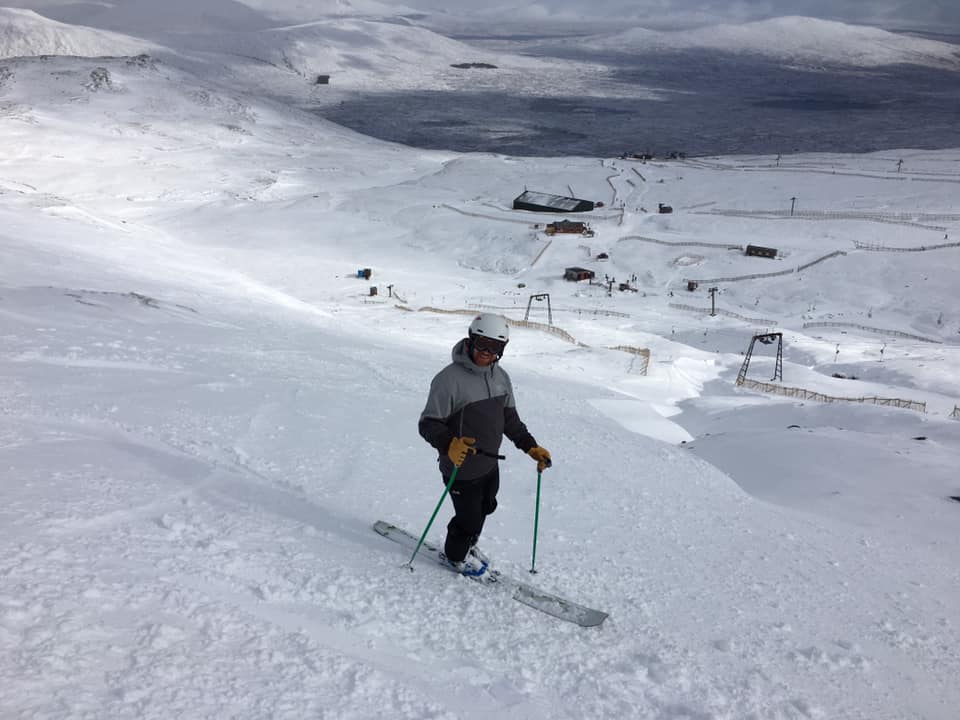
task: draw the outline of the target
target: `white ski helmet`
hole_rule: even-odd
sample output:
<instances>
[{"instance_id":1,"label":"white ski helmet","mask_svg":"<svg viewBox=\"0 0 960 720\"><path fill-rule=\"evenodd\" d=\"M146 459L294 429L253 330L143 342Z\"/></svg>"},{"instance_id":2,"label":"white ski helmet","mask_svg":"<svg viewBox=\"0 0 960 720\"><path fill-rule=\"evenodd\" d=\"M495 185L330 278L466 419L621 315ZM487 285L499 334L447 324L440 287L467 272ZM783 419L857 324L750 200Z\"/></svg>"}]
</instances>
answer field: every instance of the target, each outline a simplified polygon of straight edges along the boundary
<instances>
[{"instance_id":1,"label":"white ski helmet","mask_svg":"<svg viewBox=\"0 0 960 720\"><path fill-rule=\"evenodd\" d=\"M483 313L474 318L469 327L469 336L480 336L500 341L506 344L509 340L509 327L505 318L497 314Z\"/></svg>"}]
</instances>

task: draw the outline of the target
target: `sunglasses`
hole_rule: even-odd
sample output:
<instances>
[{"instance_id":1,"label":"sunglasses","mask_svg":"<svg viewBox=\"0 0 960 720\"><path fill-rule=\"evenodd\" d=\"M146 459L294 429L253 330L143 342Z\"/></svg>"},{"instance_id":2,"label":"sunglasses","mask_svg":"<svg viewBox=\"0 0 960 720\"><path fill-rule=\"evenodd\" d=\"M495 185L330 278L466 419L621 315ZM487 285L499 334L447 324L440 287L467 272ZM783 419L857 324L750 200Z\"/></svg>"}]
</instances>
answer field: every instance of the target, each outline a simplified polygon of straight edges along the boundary
<instances>
[{"instance_id":1,"label":"sunglasses","mask_svg":"<svg viewBox=\"0 0 960 720\"><path fill-rule=\"evenodd\" d=\"M474 350L479 353L485 353L498 356L502 355L504 351L506 343L502 341L481 336L475 336L472 341Z\"/></svg>"}]
</instances>

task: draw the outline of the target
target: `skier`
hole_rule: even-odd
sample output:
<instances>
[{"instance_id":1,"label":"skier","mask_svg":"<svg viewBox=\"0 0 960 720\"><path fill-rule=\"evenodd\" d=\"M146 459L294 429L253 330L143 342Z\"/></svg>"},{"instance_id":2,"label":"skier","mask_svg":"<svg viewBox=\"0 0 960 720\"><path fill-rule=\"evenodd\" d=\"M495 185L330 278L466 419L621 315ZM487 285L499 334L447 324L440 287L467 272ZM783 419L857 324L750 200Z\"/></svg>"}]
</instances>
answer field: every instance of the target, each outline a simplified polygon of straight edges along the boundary
<instances>
[{"instance_id":1,"label":"skier","mask_svg":"<svg viewBox=\"0 0 960 720\"><path fill-rule=\"evenodd\" d=\"M488 571L489 559L476 547L486 518L496 509L499 484L498 452L504 435L537 462L538 472L551 465L550 453L538 445L517 413L510 378L498 363L509 340L509 328L503 316L485 313L475 317L468 328L468 336L457 342L452 351L452 362L435 376L418 427L420 435L437 450L440 469L445 486L456 466L458 473L449 493L456 513L447 526L447 535L441 559L462 574L480 578Z\"/></svg>"}]
</instances>

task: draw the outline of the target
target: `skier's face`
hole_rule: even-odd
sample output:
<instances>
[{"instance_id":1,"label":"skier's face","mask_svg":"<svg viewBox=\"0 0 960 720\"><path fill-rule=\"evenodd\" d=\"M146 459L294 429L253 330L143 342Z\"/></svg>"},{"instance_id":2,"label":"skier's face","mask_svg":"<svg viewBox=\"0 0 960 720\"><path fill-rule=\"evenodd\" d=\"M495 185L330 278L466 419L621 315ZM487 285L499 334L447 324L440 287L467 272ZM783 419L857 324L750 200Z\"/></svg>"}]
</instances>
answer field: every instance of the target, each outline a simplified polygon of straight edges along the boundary
<instances>
[{"instance_id":1,"label":"skier's face","mask_svg":"<svg viewBox=\"0 0 960 720\"><path fill-rule=\"evenodd\" d=\"M480 367L486 367L493 363L497 359L497 355L487 350L482 350L474 349L472 355L472 359L475 364Z\"/></svg>"},{"instance_id":2,"label":"skier's face","mask_svg":"<svg viewBox=\"0 0 960 720\"><path fill-rule=\"evenodd\" d=\"M506 342L491 338L477 335L471 337L471 358L475 364L481 367L488 366L497 360L503 353L505 348Z\"/></svg>"}]
</instances>

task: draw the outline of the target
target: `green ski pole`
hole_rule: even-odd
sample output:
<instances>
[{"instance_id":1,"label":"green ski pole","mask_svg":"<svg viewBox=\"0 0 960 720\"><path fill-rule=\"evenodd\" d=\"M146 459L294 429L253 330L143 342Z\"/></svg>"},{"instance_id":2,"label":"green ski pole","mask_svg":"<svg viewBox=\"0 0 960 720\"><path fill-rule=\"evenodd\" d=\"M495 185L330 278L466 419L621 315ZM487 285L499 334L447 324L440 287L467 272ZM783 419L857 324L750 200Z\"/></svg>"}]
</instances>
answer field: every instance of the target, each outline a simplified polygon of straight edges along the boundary
<instances>
[{"instance_id":1,"label":"green ski pole","mask_svg":"<svg viewBox=\"0 0 960 720\"><path fill-rule=\"evenodd\" d=\"M537 486L536 503L535 518L533 542L532 561L530 572L532 574L536 574L535 564L536 558L536 552L538 529L539 514L541 487L542 472L538 470L537 477Z\"/></svg>"},{"instance_id":2,"label":"green ski pole","mask_svg":"<svg viewBox=\"0 0 960 720\"><path fill-rule=\"evenodd\" d=\"M436 507L409 561L406 565L413 572L413 562L429 531L435 518L455 479L459 468L455 466L450 478Z\"/></svg>"}]
</instances>

